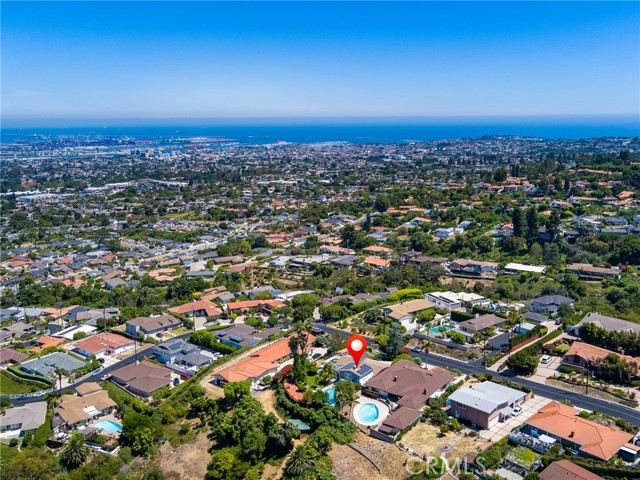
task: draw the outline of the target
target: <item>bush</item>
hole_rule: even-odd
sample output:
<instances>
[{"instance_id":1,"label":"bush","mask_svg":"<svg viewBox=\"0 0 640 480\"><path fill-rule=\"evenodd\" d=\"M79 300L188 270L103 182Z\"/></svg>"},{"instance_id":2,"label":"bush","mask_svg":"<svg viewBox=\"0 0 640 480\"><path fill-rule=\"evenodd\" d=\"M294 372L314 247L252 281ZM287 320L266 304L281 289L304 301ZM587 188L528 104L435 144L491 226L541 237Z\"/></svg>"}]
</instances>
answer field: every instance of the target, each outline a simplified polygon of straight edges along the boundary
<instances>
[{"instance_id":1,"label":"bush","mask_svg":"<svg viewBox=\"0 0 640 480\"><path fill-rule=\"evenodd\" d=\"M47 377L39 376L41 375L30 374L14 366L9 366L6 370L16 376L22 379L26 380L30 380L36 382L40 384L44 384L51 388L53 381Z\"/></svg>"},{"instance_id":2,"label":"bush","mask_svg":"<svg viewBox=\"0 0 640 480\"><path fill-rule=\"evenodd\" d=\"M451 317L450 315L451 320L457 322L461 322L474 318L474 316L475 315L460 311L451 311Z\"/></svg>"}]
</instances>

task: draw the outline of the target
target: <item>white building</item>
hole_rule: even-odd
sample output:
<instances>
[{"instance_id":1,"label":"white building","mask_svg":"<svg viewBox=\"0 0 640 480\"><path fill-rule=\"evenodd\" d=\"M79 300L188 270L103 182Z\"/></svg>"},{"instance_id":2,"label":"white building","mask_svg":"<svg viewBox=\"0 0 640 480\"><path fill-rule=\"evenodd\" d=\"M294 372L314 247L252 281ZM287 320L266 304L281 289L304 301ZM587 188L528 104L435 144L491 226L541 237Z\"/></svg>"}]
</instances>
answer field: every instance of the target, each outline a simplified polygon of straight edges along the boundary
<instances>
[{"instance_id":1,"label":"white building","mask_svg":"<svg viewBox=\"0 0 640 480\"><path fill-rule=\"evenodd\" d=\"M458 292L446 291L444 292L433 292L425 294L425 299L433 303L437 306L449 310L464 310L464 305L475 306L489 306L490 302L490 299L474 293Z\"/></svg>"}]
</instances>

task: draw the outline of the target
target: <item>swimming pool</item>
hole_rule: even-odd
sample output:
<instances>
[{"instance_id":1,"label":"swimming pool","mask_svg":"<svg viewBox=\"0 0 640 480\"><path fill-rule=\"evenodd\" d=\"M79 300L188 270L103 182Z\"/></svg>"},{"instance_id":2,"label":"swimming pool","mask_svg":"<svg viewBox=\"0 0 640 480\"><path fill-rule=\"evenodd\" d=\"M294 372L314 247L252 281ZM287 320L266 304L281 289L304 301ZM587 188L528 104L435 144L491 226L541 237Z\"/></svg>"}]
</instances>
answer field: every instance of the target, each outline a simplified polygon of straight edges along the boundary
<instances>
[{"instance_id":1,"label":"swimming pool","mask_svg":"<svg viewBox=\"0 0 640 480\"><path fill-rule=\"evenodd\" d=\"M375 404L371 403L365 403L359 408L358 415L362 423L367 424L375 423L378 419L380 414L378 408Z\"/></svg>"},{"instance_id":2,"label":"swimming pool","mask_svg":"<svg viewBox=\"0 0 640 480\"><path fill-rule=\"evenodd\" d=\"M448 325L442 325L438 327L431 328L431 332L436 335L441 334L449 330L453 330L451 329L454 328Z\"/></svg>"},{"instance_id":3,"label":"swimming pool","mask_svg":"<svg viewBox=\"0 0 640 480\"><path fill-rule=\"evenodd\" d=\"M335 387L332 386L324 390L328 395L328 398L327 403L334 405L335 403Z\"/></svg>"},{"instance_id":4,"label":"swimming pool","mask_svg":"<svg viewBox=\"0 0 640 480\"><path fill-rule=\"evenodd\" d=\"M95 423L95 428L103 430L107 432L114 433L118 433L122 431L122 427L119 423L109 420L102 420Z\"/></svg>"}]
</instances>

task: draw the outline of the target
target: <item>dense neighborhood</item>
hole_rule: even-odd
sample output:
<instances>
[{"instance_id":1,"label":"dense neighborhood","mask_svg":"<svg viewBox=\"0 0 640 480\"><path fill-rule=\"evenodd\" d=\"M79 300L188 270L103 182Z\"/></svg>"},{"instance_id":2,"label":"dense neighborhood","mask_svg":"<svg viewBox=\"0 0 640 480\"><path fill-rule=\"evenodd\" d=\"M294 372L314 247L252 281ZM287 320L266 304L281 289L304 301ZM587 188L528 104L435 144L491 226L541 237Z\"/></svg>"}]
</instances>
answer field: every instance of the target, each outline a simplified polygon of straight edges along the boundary
<instances>
[{"instance_id":1,"label":"dense neighborhood","mask_svg":"<svg viewBox=\"0 0 640 480\"><path fill-rule=\"evenodd\" d=\"M0 478L15 479L357 479L484 479L531 480L640 478L640 141L637 137L558 140L510 136L391 144L328 143L248 145L228 139L183 137L148 139L91 135L58 136L37 135L2 144L0 296ZM355 333L367 339L367 353L357 365L346 350L346 340Z\"/></svg>"}]
</instances>

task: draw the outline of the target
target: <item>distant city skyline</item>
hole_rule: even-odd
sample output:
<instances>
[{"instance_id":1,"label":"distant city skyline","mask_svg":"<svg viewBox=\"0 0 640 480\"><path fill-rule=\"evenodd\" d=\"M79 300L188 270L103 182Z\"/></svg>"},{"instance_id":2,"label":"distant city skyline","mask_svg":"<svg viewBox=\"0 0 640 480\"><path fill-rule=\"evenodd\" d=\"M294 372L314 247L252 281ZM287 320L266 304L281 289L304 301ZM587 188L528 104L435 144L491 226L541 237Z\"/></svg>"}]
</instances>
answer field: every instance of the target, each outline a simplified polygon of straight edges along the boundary
<instances>
[{"instance_id":1,"label":"distant city skyline","mask_svg":"<svg viewBox=\"0 0 640 480\"><path fill-rule=\"evenodd\" d=\"M488 122L512 118L521 121L572 119L577 122L609 117L637 124L640 114L640 5L636 2L452 2L448 3L324 2L212 2L2 2L2 119L4 126L138 122L178 119L191 123L203 120L237 123L266 122L336 122L340 123L461 121Z\"/></svg>"}]
</instances>

